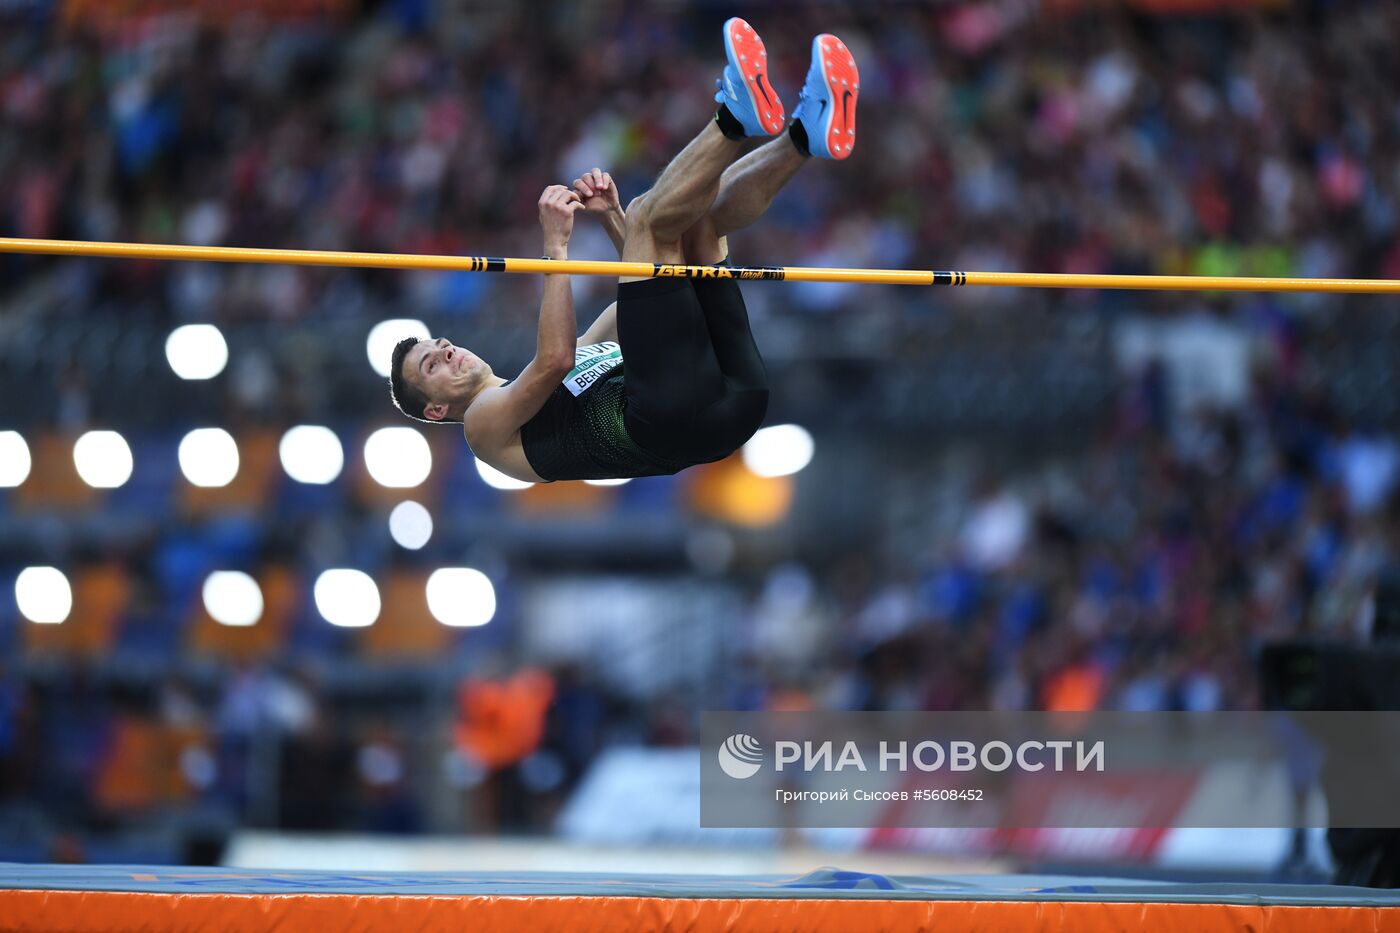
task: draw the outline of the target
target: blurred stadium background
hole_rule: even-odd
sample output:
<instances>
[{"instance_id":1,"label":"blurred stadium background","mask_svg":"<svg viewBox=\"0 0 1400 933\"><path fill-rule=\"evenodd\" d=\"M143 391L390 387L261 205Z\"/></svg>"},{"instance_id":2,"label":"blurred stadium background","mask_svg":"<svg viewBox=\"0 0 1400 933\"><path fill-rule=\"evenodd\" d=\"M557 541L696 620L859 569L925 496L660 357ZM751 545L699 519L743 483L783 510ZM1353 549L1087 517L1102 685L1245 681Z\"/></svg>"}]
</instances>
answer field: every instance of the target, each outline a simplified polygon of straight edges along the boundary
<instances>
[{"instance_id":1,"label":"blurred stadium background","mask_svg":"<svg viewBox=\"0 0 1400 933\"><path fill-rule=\"evenodd\" d=\"M1375 581L1400 546L1396 305L1384 298L927 289L758 282L745 290L775 388L770 425L740 457L670 478L515 489L479 467L455 430L409 425L390 408L384 369L392 341L417 329L450 336L510 374L533 350L539 283L531 277L0 257L0 860L310 864L329 867L761 869L837 849L843 865L1089 863L1207 869L1322 868L1285 833L1178 836L699 832L694 737L697 709L1227 709L1259 706L1258 651L1278 639L1364 640ZM731 3L0 0L0 235L255 246L536 256L538 191L600 164L635 196L710 112L718 27ZM780 2L742 10L767 38L778 88L795 100L811 34L835 30L855 48L865 83L859 148L849 165L810 167L731 249L742 264L1400 277L1400 6L1387 2L981 0L962 4ZM582 324L610 300L611 280L574 280ZM612 258L601 231L581 228L573 257Z\"/></svg>"}]
</instances>

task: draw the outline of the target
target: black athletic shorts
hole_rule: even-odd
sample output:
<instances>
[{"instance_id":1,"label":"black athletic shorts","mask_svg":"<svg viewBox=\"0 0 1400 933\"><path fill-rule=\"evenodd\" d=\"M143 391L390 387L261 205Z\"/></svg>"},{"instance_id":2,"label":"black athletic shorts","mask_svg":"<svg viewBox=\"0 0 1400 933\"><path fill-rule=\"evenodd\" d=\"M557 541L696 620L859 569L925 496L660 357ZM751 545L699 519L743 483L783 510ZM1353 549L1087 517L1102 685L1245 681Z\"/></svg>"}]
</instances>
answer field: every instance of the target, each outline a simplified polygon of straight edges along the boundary
<instances>
[{"instance_id":1,"label":"black athletic shorts","mask_svg":"<svg viewBox=\"0 0 1400 933\"><path fill-rule=\"evenodd\" d=\"M744 444L760 426L768 408L767 372L750 329L747 311L738 283L732 279L655 278L619 284L616 320L625 369L626 400L625 425L634 442L658 456L698 463L720 460Z\"/></svg>"}]
</instances>

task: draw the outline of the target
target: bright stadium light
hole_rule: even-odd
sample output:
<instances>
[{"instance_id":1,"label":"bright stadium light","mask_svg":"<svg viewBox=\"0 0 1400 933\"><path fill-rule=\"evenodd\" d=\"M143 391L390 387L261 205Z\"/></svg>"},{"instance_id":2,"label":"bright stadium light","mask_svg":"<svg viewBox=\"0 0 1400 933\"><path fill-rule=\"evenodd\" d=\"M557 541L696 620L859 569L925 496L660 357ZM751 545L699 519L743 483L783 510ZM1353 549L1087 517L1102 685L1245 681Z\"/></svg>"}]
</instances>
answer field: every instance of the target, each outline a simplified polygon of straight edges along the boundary
<instances>
[{"instance_id":1,"label":"bright stadium light","mask_svg":"<svg viewBox=\"0 0 1400 933\"><path fill-rule=\"evenodd\" d=\"M73 452L75 467L81 479L91 487L108 489L120 487L126 483L133 471L133 457L129 446L120 433L108 430L96 430L85 433L76 441Z\"/></svg>"},{"instance_id":2,"label":"bright stadium light","mask_svg":"<svg viewBox=\"0 0 1400 933\"><path fill-rule=\"evenodd\" d=\"M58 624L64 622L70 614L73 602L71 587L67 578L59 569L49 566L26 567L15 580L15 596L17 605L21 613L32 622L43 624Z\"/></svg>"},{"instance_id":3,"label":"bright stadium light","mask_svg":"<svg viewBox=\"0 0 1400 933\"><path fill-rule=\"evenodd\" d=\"M203 428L191 431L182 440L178 449L178 460L183 474L192 485L211 488L227 486L237 475L240 463L237 443L228 432L220 428Z\"/></svg>"},{"instance_id":4,"label":"bright stadium light","mask_svg":"<svg viewBox=\"0 0 1400 933\"><path fill-rule=\"evenodd\" d=\"M442 624L454 627L473 627L487 624L495 615L497 602L494 588L488 577L480 571L472 568L442 568L432 573L427 582L426 591L428 605L431 613Z\"/></svg>"},{"instance_id":5,"label":"bright stadium light","mask_svg":"<svg viewBox=\"0 0 1400 933\"><path fill-rule=\"evenodd\" d=\"M631 478L614 478L612 479L593 479L583 481L588 485L603 487L608 487L624 485L630 482Z\"/></svg>"},{"instance_id":6,"label":"bright stadium light","mask_svg":"<svg viewBox=\"0 0 1400 933\"><path fill-rule=\"evenodd\" d=\"M219 375L227 365L229 353L226 341L219 329L212 324L192 324L178 327L167 338L165 350L169 364L176 375L185 380L207 380Z\"/></svg>"},{"instance_id":7,"label":"bright stadium light","mask_svg":"<svg viewBox=\"0 0 1400 933\"><path fill-rule=\"evenodd\" d=\"M760 429L744 446L741 453L745 465L752 473L765 477L777 477L797 473L809 464L814 454L814 441L810 433L799 425L786 424Z\"/></svg>"},{"instance_id":8,"label":"bright stadium light","mask_svg":"<svg viewBox=\"0 0 1400 933\"><path fill-rule=\"evenodd\" d=\"M344 465L344 451L338 436L329 427L309 425L299 425L291 428L284 434L279 445L279 455L284 471L295 481L306 484L329 484L339 477Z\"/></svg>"},{"instance_id":9,"label":"bright stadium light","mask_svg":"<svg viewBox=\"0 0 1400 933\"><path fill-rule=\"evenodd\" d=\"M534 484L529 482L517 480L505 474L478 458L476 458L476 467L481 479L493 488L501 490L520 490L528 488Z\"/></svg>"},{"instance_id":10,"label":"bright stadium light","mask_svg":"<svg viewBox=\"0 0 1400 933\"><path fill-rule=\"evenodd\" d=\"M388 378L390 374L390 366L393 349L399 342L408 337L425 338L431 336L428 328L422 321L414 319L389 319L376 324L369 333L366 344L366 349L369 361L375 372L382 378Z\"/></svg>"},{"instance_id":11,"label":"bright stadium light","mask_svg":"<svg viewBox=\"0 0 1400 933\"><path fill-rule=\"evenodd\" d=\"M202 591L204 606L210 617L219 624L235 627L253 626L261 617L264 607L262 592L256 580L247 574L239 571L213 571L205 580Z\"/></svg>"},{"instance_id":12,"label":"bright stadium light","mask_svg":"<svg viewBox=\"0 0 1400 933\"><path fill-rule=\"evenodd\" d=\"M409 500L399 503L392 511L389 518L389 526L392 538L400 546L409 550L418 550L425 546L431 538L433 531L433 523L431 515L425 507L417 502Z\"/></svg>"},{"instance_id":13,"label":"bright stadium light","mask_svg":"<svg viewBox=\"0 0 1400 933\"><path fill-rule=\"evenodd\" d=\"M318 578L313 589L315 605L322 616L327 622L340 627L367 627L377 620L381 607L380 593L373 579L361 571L353 569L332 569L324 571Z\"/></svg>"},{"instance_id":14,"label":"bright stadium light","mask_svg":"<svg viewBox=\"0 0 1400 933\"><path fill-rule=\"evenodd\" d=\"M365 464L372 478L382 486L393 488L411 488L422 484L429 476L432 466L431 450L426 440L420 432L410 427L387 427L375 431L366 441L364 451Z\"/></svg>"},{"instance_id":15,"label":"bright stadium light","mask_svg":"<svg viewBox=\"0 0 1400 933\"><path fill-rule=\"evenodd\" d=\"M19 433L14 431L0 431L0 488L10 488L19 486L27 479L32 467L31 455L27 444Z\"/></svg>"}]
</instances>

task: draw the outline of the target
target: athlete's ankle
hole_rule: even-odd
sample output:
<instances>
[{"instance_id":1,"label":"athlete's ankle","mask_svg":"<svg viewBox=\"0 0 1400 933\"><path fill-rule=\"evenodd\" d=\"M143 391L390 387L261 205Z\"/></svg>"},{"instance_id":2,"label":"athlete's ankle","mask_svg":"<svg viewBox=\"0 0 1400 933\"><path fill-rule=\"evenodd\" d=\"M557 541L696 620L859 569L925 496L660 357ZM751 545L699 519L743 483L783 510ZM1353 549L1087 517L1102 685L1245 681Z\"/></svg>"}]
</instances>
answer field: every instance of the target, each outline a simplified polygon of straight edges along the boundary
<instances>
[{"instance_id":1,"label":"athlete's ankle","mask_svg":"<svg viewBox=\"0 0 1400 933\"><path fill-rule=\"evenodd\" d=\"M725 104L721 103L715 114L715 121L720 130L727 139L737 141L745 139L747 135L742 124L733 114Z\"/></svg>"},{"instance_id":2,"label":"athlete's ankle","mask_svg":"<svg viewBox=\"0 0 1400 933\"><path fill-rule=\"evenodd\" d=\"M795 120L789 125L788 134L789 138L800 155L810 158L811 154L807 132L799 120Z\"/></svg>"}]
</instances>

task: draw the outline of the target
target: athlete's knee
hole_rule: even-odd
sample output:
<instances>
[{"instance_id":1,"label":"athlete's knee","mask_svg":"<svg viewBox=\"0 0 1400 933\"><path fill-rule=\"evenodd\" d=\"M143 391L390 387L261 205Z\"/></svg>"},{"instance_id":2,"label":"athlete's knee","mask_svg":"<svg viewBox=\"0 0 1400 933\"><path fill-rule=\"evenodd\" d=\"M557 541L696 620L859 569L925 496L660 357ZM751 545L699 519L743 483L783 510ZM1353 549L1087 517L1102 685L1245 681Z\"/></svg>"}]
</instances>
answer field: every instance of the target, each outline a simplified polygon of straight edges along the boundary
<instances>
[{"instance_id":1,"label":"athlete's knee","mask_svg":"<svg viewBox=\"0 0 1400 933\"><path fill-rule=\"evenodd\" d=\"M628 205L624 227L623 261L644 261L668 263L684 262L684 256L679 238L658 230L654 223L652 207L645 194L633 199Z\"/></svg>"},{"instance_id":2,"label":"athlete's knee","mask_svg":"<svg viewBox=\"0 0 1400 933\"><path fill-rule=\"evenodd\" d=\"M682 200L675 197L653 197L655 190L640 195L630 203L626 213L628 226L647 230L650 236L660 242L679 246L686 232L695 221L695 212L689 200Z\"/></svg>"},{"instance_id":3,"label":"athlete's knee","mask_svg":"<svg viewBox=\"0 0 1400 933\"><path fill-rule=\"evenodd\" d=\"M629 237L634 235L650 237L652 228L652 213L646 192L630 200L626 208L624 225L625 235Z\"/></svg>"}]
</instances>

